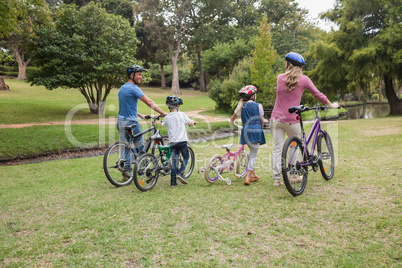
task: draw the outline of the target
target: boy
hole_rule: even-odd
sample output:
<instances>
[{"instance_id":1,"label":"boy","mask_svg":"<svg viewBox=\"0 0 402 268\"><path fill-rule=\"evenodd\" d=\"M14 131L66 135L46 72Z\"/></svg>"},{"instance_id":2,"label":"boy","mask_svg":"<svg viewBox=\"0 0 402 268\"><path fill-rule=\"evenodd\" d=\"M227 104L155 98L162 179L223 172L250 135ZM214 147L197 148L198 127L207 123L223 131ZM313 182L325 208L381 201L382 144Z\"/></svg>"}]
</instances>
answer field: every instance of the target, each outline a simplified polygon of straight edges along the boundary
<instances>
[{"instance_id":1,"label":"boy","mask_svg":"<svg viewBox=\"0 0 402 268\"><path fill-rule=\"evenodd\" d=\"M188 183L184 176L184 172L188 162L189 158L189 153L187 143L188 140L186 128L186 124L194 126L195 122L188 117L185 113L179 111L180 105L184 104L182 100L179 96L172 95L167 97L166 104L171 112L166 116L162 122L162 126L167 126L170 148L171 146L172 158L171 183L171 187L174 187L178 185L176 180L176 176L181 183L186 184ZM183 161L181 166L178 171L178 165L180 153L181 153L183 157Z\"/></svg>"}]
</instances>

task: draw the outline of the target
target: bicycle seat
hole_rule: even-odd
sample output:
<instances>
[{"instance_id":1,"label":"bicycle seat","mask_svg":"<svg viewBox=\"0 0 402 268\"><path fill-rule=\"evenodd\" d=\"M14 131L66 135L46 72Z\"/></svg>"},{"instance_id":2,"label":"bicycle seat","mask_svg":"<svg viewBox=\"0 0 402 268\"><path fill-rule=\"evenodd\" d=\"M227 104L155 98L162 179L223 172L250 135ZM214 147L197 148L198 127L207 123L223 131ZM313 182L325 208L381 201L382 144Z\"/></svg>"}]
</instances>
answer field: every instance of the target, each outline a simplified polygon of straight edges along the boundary
<instances>
[{"instance_id":1,"label":"bicycle seat","mask_svg":"<svg viewBox=\"0 0 402 268\"><path fill-rule=\"evenodd\" d=\"M158 140L162 140L162 137L160 133L160 130L157 130L155 134L151 135L151 139Z\"/></svg>"},{"instance_id":2,"label":"bicycle seat","mask_svg":"<svg viewBox=\"0 0 402 268\"><path fill-rule=\"evenodd\" d=\"M295 106L291 107L288 109L289 113L291 113L298 112L296 113L300 115L302 111L302 109L305 107L302 105L298 105L300 106Z\"/></svg>"},{"instance_id":3,"label":"bicycle seat","mask_svg":"<svg viewBox=\"0 0 402 268\"><path fill-rule=\"evenodd\" d=\"M135 124L129 125L124 126L124 129L127 130L133 130L131 129L137 126L136 122Z\"/></svg>"},{"instance_id":4,"label":"bicycle seat","mask_svg":"<svg viewBox=\"0 0 402 268\"><path fill-rule=\"evenodd\" d=\"M233 144L229 144L225 145L222 145L221 148L224 148L228 150L235 145Z\"/></svg>"}]
</instances>

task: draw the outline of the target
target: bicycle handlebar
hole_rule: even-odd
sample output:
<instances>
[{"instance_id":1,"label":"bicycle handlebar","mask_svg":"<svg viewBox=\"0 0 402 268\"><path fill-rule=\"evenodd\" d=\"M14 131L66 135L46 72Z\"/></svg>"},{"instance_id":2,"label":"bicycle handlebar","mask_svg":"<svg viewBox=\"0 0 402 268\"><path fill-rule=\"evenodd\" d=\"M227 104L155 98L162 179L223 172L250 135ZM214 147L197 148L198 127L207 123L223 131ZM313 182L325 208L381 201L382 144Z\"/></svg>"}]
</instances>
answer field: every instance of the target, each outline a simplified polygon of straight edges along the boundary
<instances>
[{"instance_id":1,"label":"bicycle handlebar","mask_svg":"<svg viewBox=\"0 0 402 268\"><path fill-rule=\"evenodd\" d=\"M300 106L295 106L291 107L288 109L289 113L295 113L295 112L300 115L303 112L311 110L321 110L332 109L327 105L311 107L309 107L302 105L298 105ZM339 109L342 107L340 106L339 105L337 109Z\"/></svg>"}]
</instances>

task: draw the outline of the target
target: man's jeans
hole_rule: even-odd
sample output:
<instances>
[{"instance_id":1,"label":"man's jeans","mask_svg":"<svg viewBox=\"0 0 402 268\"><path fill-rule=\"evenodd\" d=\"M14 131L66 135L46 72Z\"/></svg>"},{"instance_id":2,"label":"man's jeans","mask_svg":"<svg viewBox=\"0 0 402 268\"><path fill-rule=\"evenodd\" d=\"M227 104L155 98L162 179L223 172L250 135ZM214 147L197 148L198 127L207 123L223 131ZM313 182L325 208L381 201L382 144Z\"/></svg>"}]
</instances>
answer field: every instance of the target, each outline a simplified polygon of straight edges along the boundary
<instances>
[{"instance_id":1,"label":"man's jeans","mask_svg":"<svg viewBox=\"0 0 402 268\"><path fill-rule=\"evenodd\" d=\"M171 181L171 185L173 185L177 184L176 177L179 163L179 159L180 153L181 153L183 157L183 161L180 168L178 173L182 175L184 174L187 164L189 160L189 153L188 146L186 141L182 142L181 142L170 144L170 146L172 154L172 160Z\"/></svg>"},{"instance_id":2,"label":"man's jeans","mask_svg":"<svg viewBox=\"0 0 402 268\"><path fill-rule=\"evenodd\" d=\"M142 130L140 125L138 121L126 120L118 119L117 123L117 127L119 134L119 140L122 141L130 143L130 136L124 128L126 125L138 124L131 130L134 135L140 133ZM125 169L129 171L131 173L132 169L131 165L129 164L133 162L133 160L130 153L128 149L124 149L124 151L120 152L121 156L126 162ZM143 137L142 135L134 139L134 145L136 149L134 151L136 155L136 157L138 152L144 149L144 142Z\"/></svg>"}]
</instances>

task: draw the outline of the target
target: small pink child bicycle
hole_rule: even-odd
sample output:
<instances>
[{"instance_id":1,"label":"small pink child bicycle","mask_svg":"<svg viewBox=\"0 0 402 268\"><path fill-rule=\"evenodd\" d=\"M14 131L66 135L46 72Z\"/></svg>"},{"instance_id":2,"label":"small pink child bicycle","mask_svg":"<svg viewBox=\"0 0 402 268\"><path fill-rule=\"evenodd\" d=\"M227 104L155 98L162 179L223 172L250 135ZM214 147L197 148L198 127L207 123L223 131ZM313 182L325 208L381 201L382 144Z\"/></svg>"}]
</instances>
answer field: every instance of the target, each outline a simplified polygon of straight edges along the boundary
<instances>
[{"instance_id":1,"label":"small pink child bicycle","mask_svg":"<svg viewBox=\"0 0 402 268\"><path fill-rule=\"evenodd\" d=\"M209 183L215 183L219 179L220 179L226 182L226 185L231 185L231 181L229 177L225 179L221 174L225 171L229 173L233 172L237 178L243 178L247 173L247 167L249 159L247 152L244 149L244 145L241 145L239 149L234 153L229 150L235 145L233 144L229 144L225 145L220 146L226 149L226 153L222 156L218 154L216 154L210 158L206 166L199 169L198 173L200 174L204 173L205 180ZM236 125L241 131L241 126Z\"/></svg>"}]
</instances>

